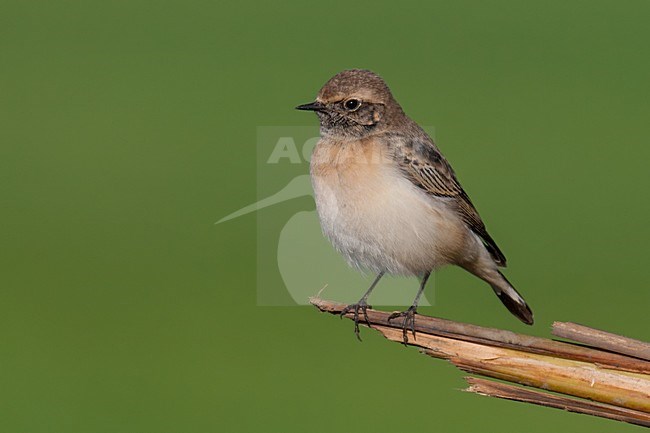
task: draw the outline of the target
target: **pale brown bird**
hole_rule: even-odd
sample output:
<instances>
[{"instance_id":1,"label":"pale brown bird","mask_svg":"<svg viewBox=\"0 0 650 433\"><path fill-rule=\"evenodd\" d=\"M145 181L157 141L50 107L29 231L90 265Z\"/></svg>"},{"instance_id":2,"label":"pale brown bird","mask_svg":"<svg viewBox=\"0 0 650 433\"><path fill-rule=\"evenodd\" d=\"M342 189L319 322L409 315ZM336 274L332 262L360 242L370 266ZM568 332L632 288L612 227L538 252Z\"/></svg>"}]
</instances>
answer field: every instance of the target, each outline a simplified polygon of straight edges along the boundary
<instances>
[{"instance_id":1,"label":"pale brown bird","mask_svg":"<svg viewBox=\"0 0 650 433\"><path fill-rule=\"evenodd\" d=\"M391 315L392 320L401 316L405 343L409 327L415 338L414 317L419 301L431 272L447 264L460 266L488 283L508 310L526 324L533 324L533 314L524 300L498 269L506 266L506 258L488 232L477 211L458 181L453 169L425 131L406 115L383 80L371 71L354 69L338 73L321 88L315 102L298 106L297 109L314 111L320 119L320 139L313 152L310 169L318 214L323 232L351 266L376 273L377 277L358 303L349 305L342 314L354 311L355 331L358 338L359 313L366 314L368 296L384 274L417 276L421 278L419 290L411 307L406 311Z\"/></svg>"}]
</instances>

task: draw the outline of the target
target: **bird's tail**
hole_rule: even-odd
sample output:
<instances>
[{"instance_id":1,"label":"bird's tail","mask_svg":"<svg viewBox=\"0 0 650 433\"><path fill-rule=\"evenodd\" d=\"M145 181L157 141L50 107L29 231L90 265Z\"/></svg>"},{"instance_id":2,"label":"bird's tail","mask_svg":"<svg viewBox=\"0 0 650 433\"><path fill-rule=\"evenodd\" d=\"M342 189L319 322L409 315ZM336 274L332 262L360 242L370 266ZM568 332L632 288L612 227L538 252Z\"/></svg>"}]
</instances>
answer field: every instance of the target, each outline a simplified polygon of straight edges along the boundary
<instances>
[{"instance_id":1,"label":"bird's tail","mask_svg":"<svg viewBox=\"0 0 650 433\"><path fill-rule=\"evenodd\" d=\"M494 291L501 301L509 311L525 324L532 325L534 321L532 311L523 298L501 272L497 271L501 278L493 282L489 282Z\"/></svg>"}]
</instances>

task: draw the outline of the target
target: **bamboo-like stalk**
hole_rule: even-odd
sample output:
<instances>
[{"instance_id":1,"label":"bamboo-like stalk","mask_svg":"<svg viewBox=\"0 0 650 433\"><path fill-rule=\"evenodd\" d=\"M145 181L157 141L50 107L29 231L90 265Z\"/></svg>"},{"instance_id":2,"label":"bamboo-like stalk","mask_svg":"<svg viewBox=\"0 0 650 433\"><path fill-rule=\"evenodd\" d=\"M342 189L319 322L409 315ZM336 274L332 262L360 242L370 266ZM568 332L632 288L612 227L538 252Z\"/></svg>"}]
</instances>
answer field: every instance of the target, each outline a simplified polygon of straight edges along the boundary
<instances>
[{"instance_id":1,"label":"bamboo-like stalk","mask_svg":"<svg viewBox=\"0 0 650 433\"><path fill-rule=\"evenodd\" d=\"M589 345L593 347L650 361L650 343L644 342L626 337L603 331L570 322L554 322L552 328L552 334L564 338Z\"/></svg>"},{"instance_id":2,"label":"bamboo-like stalk","mask_svg":"<svg viewBox=\"0 0 650 433\"><path fill-rule=\"evenodd\" d=\"M540 404L551 407L561 407L567 410L650 426L650 362L623 354L635 349L634 340L626 339L622 351L611 347L616 338L607 338L608 351L553 340L420 315L415 315L416 338L409 334L409 345L420 347L422 352L433 357L447 359L462 370L475 374L503 380L579 398L568 401L547 392L534 391L519 387L515 390L495 385L491 387L482 382L472 382L469 390L483 394ZM391 313L368 309L367 314L369 325L390 340L402 343L403 339L400 321L387 321ZM334 314L340 313L346 305L314 298L310 301L322 311ZM347 313L346 317L353 318L353 313ZM639 341L641 349L645 343Z\"/></svg>"},{"instance_id":3,"label":"bamboo-like stalk","mask_svg":"<svg viewBox=\"0 0 650 433\"><path fill-rule=\"evenodd\" d=\"M566 410L572 412L580 413L607 418L643 426L650 427L650 415L644 412L622 408L617 406L566 397L499 382L469 376L465 378L469 385L466 391L482 395L517 401Z\"/></svg>"}]
</instances>

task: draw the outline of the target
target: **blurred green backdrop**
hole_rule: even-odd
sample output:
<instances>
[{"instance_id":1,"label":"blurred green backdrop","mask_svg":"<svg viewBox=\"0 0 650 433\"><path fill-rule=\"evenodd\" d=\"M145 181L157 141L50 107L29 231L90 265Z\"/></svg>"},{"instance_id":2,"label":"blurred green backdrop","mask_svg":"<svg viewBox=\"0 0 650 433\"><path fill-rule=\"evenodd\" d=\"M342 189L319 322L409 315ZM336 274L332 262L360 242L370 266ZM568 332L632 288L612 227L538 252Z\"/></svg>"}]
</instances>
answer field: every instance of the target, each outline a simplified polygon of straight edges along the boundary
<instances>
[{"instance_id":1,"label":"blurred green backdrop","mask_svg":"<svg viewBox=\"0 0 650 433\"><path fill-rule=\"evenodd\" d=\"M527 329L507 314L483 283L453 268L437 274L436 306L422 308L423 313L547 336L552 320L571 320L648 340L650 236L649 214L650 8L649 1L431 1L398 5L394 2L331 2L87 1L0 1L0 245L0 430L4 432L202 432L370 430L580 432L633 431L637 428L603 420L465 394L460 374L450 366L386 341L366 330L362 345L354 339L351 324L303 307L256 307L256 218L285 218L314 206L308 197L216 226L217 219L256 200L256 127L263 125L316 125L315 118L292 108L309 100L332 74L349 67L367 67L383 75L408 113L423 125L435 125L437 139L509 259L508 277L521 289L536 313L537 325ZM350 287L350 301L365 288Z\"/></svg>"}]
</instances>

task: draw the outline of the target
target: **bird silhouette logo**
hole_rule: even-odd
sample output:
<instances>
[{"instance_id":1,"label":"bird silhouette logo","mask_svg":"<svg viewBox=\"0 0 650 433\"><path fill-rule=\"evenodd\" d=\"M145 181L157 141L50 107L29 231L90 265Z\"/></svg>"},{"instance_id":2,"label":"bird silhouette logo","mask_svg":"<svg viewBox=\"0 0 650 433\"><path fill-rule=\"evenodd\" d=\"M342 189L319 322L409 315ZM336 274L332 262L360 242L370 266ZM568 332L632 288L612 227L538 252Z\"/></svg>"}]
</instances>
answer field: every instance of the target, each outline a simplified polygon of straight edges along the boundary
<instances>
[{"instance_id":1,"label":"bird silhouette logo","mask_svg":"<svg viewBox=\"0 0 650 433\"><path fill-rule=\"evenodd\" d=\"M371 275L361 274L349 267L323 236L315 209L311 182L309 174L297 174L276 192L264 194L260 191L281 176L286 177L286 171L308 171L310 152L318 138L318 129L310 127L258 127L258 200L219 219L215 224L219 225L256 213L257 217L257 304L269 306L308 305L310 297L316 295L324 286L328 298L340 300L351 300L359 295L358 291L367 284ZM400 287L396 290L384 290L373 299L373 305L409 305L413 293L403 279L396 278L383 283ZM294 206L287 206L288 202L301 199L309 205L296 211ZM421 305L431 305L431 299L423 299ZM293 209L289 214L283 207ZM281 281L283 287L278 287L277 281ZM307 137L303 141L297 137ZM292 132L297 138L291 137Z\"/></svg>"}]
</instances>

